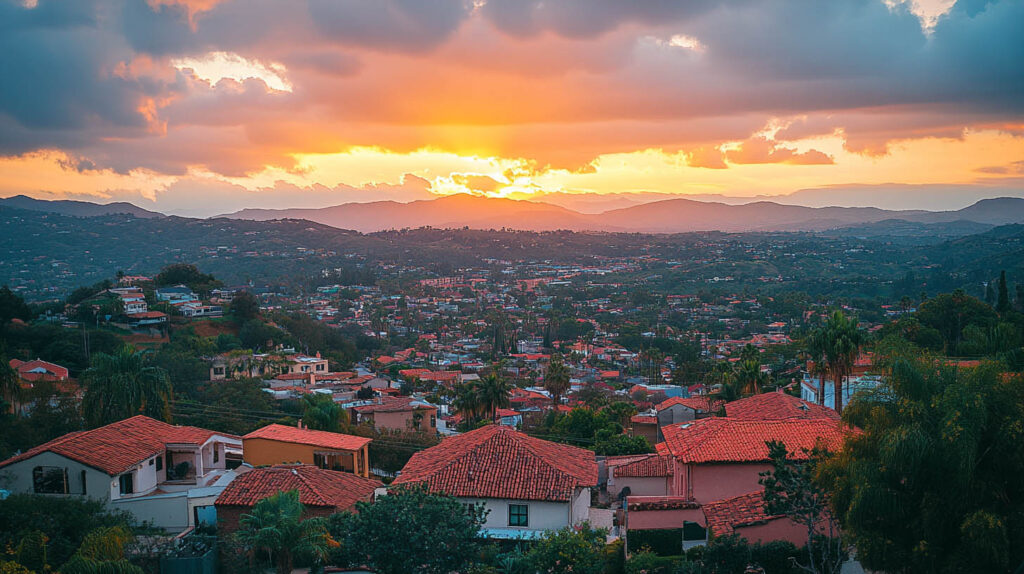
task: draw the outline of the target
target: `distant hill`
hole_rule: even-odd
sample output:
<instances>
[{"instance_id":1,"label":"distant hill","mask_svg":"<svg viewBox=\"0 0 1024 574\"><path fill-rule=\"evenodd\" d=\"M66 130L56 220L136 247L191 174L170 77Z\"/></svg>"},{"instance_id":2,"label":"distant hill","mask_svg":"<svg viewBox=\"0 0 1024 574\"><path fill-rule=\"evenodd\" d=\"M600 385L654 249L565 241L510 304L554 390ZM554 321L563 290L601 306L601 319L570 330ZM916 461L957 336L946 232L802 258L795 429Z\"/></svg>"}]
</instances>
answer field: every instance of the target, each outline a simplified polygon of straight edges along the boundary
<instances>
[{"instance_id":1,"label":"distant hill","mask_svg":"<svg viewBox=\"0 0 1024 574\"><path fill-rule=\"evenodd\" d=\"M461 194L407 203L388 201L365 203L352 203L317 209L246 209L222 217L263 221L277 219L303 219L339 228L365 232L418 227L493 229L510 228L534 231L565 230L600 230L613 231L622 229L617 224L601 225L590 216L565 208L545 203L473 196Z\"/></svg>"},{"instance_id":2,"label":"distant hill","mask_svg":"<svg viewBox=\"0 0 1024 574\"><path fill-rule=\"evenodd\" d=\"M147 210L126 202L117 202L105 204L71 200L44 200L32 198L24 195L19 195L6 198L0 198L0 206L33 211L38 211L72 216L89 217L117 214L125 214L140 218L164 217L163 214Z\"/></svg>"},{"instance_id":3,"label":"distant hill","mask_svg":"<svg viewBox=\"0 0 1024 574\"><path fill-rule=\"evenodd\" d=\"M424 227L445 228L499 229L504 228L531 231L569 230L578 231L659 233L683 233L699 231L746 232L759 231L804 231L819 232L853 227L858 228L886 222L882 227L861 229L863 236L910 236L950 238L984 231L990 227L1024 222L1024 199L1008 197L982 200L962 209L950 211L888 210L871 207L810 207L765 201L737 204L679 198L656 201L593 213L584 213L546 202L490 198L462 194L404 203L390 201L351 203L316 209L246 209L220 217L256 221L301 219L337 228L369 233L386 230ZM155 218L164 215L123 202L104 204L67 200L49 201L16 196L0 200L0 206L82 217L125 214L138 218Z\"/></svg>"},{"instance_id":4,"label":"distant hill","mask_svg":"<svg viewBox=\"0 0 1024 574\"><path fill-rule=\"evenodd\" d=\"M353 203L319 209L243 210L223 217L263 221L277 219L305 219L339 228L365 232L426 226L445 228L509 228L533 231L545 231L559 229L582 231L677 233L700 231L744 232L751 231L821 231L893 220L925 224L964 222L979 224L983 227L963 225L943 228L942 236L949 237L984 231L989 226L1024 222L1024 199L1006 198L984 200L958 211L933 212L920 210L897 211L866 207L824 207L816 208L761 201L739 205L679 198L658 201L592 214L587 214L542 202L520 201L462 195L455 195L436 199L402 203L391 202ZM927 228L916 228L916 232L927 233Z\"/></svg>"}]
</instances>

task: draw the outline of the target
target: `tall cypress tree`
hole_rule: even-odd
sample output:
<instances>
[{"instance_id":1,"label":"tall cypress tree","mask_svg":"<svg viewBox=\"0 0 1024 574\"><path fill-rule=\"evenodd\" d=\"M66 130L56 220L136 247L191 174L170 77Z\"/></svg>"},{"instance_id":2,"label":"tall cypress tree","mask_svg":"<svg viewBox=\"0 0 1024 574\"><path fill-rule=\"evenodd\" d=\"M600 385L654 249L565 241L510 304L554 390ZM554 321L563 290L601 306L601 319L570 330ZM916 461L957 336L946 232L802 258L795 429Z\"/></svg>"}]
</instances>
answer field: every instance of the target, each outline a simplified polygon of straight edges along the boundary
<instances>
[{"instance_id":1,"label":"tall cypress tree","mask_svg":"<svg viewBox=\"0 0 1024 574\"><path fill-rule=\"evenodd\" d=\"M996 307L997 312L1004 313L1010 310L1010 304L1005 270L1002 270L1000 276L998 286L998 295Z\"/></svg>"}]
</instances>

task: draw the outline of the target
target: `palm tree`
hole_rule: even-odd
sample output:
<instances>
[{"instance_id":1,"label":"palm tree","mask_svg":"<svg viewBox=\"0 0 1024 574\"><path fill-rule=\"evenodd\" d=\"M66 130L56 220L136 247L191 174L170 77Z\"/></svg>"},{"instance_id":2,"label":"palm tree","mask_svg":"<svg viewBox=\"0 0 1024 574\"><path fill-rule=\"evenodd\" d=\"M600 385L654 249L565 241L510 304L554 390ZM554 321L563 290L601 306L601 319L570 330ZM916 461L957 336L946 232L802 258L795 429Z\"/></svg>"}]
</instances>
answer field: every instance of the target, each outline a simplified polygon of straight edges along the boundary
<instances>
[{"instance_id":1,"label":"palm tree","mask_svg":"<svg viewBox=\"0 0 1024 574\"><path fill-rule=\"evenodd\" d=\"M481 410L481 401L478 386L474 383L470 383L461 386L457 388L453 406L458 413L462 415L463 419L470 423L474 423Z\"/></svg>"},{"instance_id":2,"label":"palm tree","mask_svg":"<svg viewBox=\"0 0 1024 574\"><path fill-rule=\"evenodd\" d=\"M333 401L331 396L318 393L312 393L303 396L303 422L309 429L333 432L342 432L349 426L349 419L347 411Z\"/></svg>"},{"instance_id":3,"label":"palm tree","mask_svg":"<svg viewBox=\"0 0 1024 574\"><path fill-rule=\"evenodd\" d=\"M0 356L0 401L7 402L12 410L15 408L15 404L22 394L22 388L17 373L9 364L5 357ZM6 410L0 410L0 414L5 414Z\"/></svg>"},{"instance_id":4,"label":"palm tree","mask_svg":"<svg viewBox=\"0 0 1024 574\"><path fill-rule=\"evenodd\" d=\"M819 344L822 350L822 355L826 369L834 383L834 409L841 414L843 406L843 388L844 380L852 373L854 364L864 339L863 334L858 328L855 320L847 317L840 311L835 311L829 318L818 336L821 338Z\"/></svg>"},{"instance_id":5,"label":"palm tree","mask_svg":"<svg viewBox=\"0 0 1024 574\"><path fill-rule=\"evenodd\" d=\"M547 369L544 376L543 385L546 390L551 394L553 402L556 408L561 403L561 397L570 389L570 375L567 367L559 355L552 355L549 361Z\"/></svg>"},{"instance_id":6,"label":"palm tree","mask_svg":"<svg viewBox=\"0 0 1024 574\"><path fill-rule=\"evenodd\" d=\"M769 374L762 371L760 362L755 359L745 359L734 364L732 377L741 392L749 394L759 394L764 386L771 383L771 378Z\"/></svg>"},{"instance_id":7,"label":"palm tree","mask_svg":"<svg viewBox=\"0 0 1024 574\"><path fill-rule=\"evenodd\" d=\"M299 490L278 492L258 502L253 508L251 513L242 515L239 520L240 527L237 536L240 541L255 551L263 550L274 563L277 574L289 574L292 570L294 558L298 556L306 556L311 558L317 563L322 563L327 557L330 547L337 545L328 532L325 519L321 517L302 519L304 507L299 500Z\"/></svg>"},{"instance_id":8,"label":"palm tree","mask_svg":"<svg viewBox=\"0 0 1024 574\"><path fill-rule=\"evenodd\" d=\"M512 389L511 383L504 379L496 369L481 381L479 388L479 396L482 409L490 414L492 420L496 418L496 411L500 408L507 408L510 404L510 396Z\"/></svg>"},{"instance_id":9,"label":"palm tree","mask_svg":"<svg viewBox=\"0 0 1024 574\"><path fill-rule=\"evenodd\" d=\"M826 370L824 357L825 353L826 341L825 333L823 328L817 328L809 334L805 342L806 351L812 363L810 375L818 377L818 386L816 392L816 403L823 406L825 401L824 394L824 389Z\"/></svg>"},{"instance_id":10,"label":"palm tree","mask_svg":"<svg viewBox=\"0 0 1024 574\"><path fill-rule=\"evenodd\" d=\"M82 402L83 414L92 426L101 426L139 414L143 414L166 422L171 419L170 404L173 389L165 369L148 365L144 353L136 351L127 344L113 354L97 353L93 355L90 368L82 375L87 388Z\"/></svg>"}]
</instances>

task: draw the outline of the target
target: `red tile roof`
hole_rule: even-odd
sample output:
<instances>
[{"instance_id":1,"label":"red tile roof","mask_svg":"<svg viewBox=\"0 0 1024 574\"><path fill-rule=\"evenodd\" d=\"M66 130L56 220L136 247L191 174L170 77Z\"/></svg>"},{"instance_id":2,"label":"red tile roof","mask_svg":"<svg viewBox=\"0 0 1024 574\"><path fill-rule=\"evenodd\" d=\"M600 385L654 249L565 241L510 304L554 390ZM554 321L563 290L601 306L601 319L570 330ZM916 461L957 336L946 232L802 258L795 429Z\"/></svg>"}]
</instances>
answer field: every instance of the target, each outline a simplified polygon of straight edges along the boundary
<instances>
[{"instance_id":1,"label":"red tile roof","mask_svg":"<svg viewBox=\"0 0 1024 574\"><path fill-rule=\"evenodd\" d=\"M379 412L399 412L433 408L419 403L413 404L414 399L410 397L390 397L386 396L382 398L381 402L358 406L353 408L356 412L364 414Z\"/></svg>"},{"instance_id":2,"label":"red tile roof","mask_svg":"<svg viewBox=\"0 0 1024 574\"><path fill-rule=\"evenodd\" d=\"M808 419L821 418L838 421L840 417L838 413L832 409L805 401L797 397L784 393L771 392L755 395L725 404L726 415L731 418L744 419L770 420L775 419L798 418Z\"/></svg>"},{"instance_id":3,"label":"red tile roof","mask_svg":"<svg viewBox=\"0 0 1024 574\"><path fill-rule=\"evenodd\" d=\"M67 368L39 359L28 361L23 361L16 359L9 360L9 366L16 371L19 377L25 381L31 381L46 380L53 381L66 380L69 376L69 372Z\"/></svg>"},{"instance_id":4,"label":"red tile roof","mask_svg":"<svg viewBox=\"0 0 1024 574\"><path fill-rule=\"evenodd\" d=\"M689 408L695 411L706 412L718 411L723 401L713 400L708 396L696 396L694 397L672 397L665 400L656 405L655 410L659 412L676 405L681 405Z\"/></svg>"},{"instance_id":5,"label":"red tile roof","mask_svg":"<svg viewBox=\"0 0 1024 574\"><path fill-rule=\"evenodd\" d=\"M631 422L637 424L657 424L657 417L649 415L633 415L630 419Z\"/></svg>"},{"instance_id":6,"label":"red tile roof","mask_svg":"<svg viewBox=\"0 0 1024 574\"><path fill-rule=\"evenodd\" d=\"M731 535L737 527L749 526L784 517L780 515L770 516L765 513L763 495L763 491L757 491L735 497L705 504L702 508L706 519L708 528L717 536Z\"/></svg>"},{"instance_id":7,"label":"red tile roof","mask_svg":"<svg viewBox=\"0 0 1024 574\"><path fill-rule=\"evenodd\" d=\"M164 452L169 444L201 445L215 435L238 439L234 436L194 427L173 425L140 415L88 431L70 433L0 462L1 467L25 460L44 452L52 452L105 472L111 476L123 473L142 461Z\"/></svg>"},{"instance_id":8,"label":"red tile roof","mask_svg":"<svg viewBox=\"0 0 1024 574\"><path fill-rule=\"evenodd\" d=\"M806 459L803 449L811 450L820 441L823 446L832 450L840 448L844 438L850 431L839 422L828 419L744 420L721 417L712 417L662 428L668 449L675 458L684 463L741 462L757 462L770 460L766 441L775 440L783 442L794 459Z\"/></svg>"},{"instance_id":9,"label":"red tile roof","mask_svg":"<svg viewBox=\"0 0 1024 574\"><path fill-rule=\"evenodd\" d=\"M615 467L614 472L614 477L634 477L643 478L666 477L671 475L671 462L669 457L655 454L651 454L644 458L633 462Z\"/></svg>"},{"instance_id":10,"label":"red tile roof","mask_svg":"<svg viewBox=\"0 0 1024 574\"><path fill-rule=\"evenodd\" d=\"M670 510L693 509L700 508L700 504L688 498L679 496L627 496L626 501L628 511L653 511Z\"/></svg>"},{"instance_id":11,"label":"red tile roof","mask_svg":"<svg viewBox=\"0 0 1024 574\"><path fill-rule=\"evenodd\" d=\"M275 493L283 491L298 490L300 502L306 506L335 508L339 510L349 509L359 500L370 500L376 488L383 486L380 482L345 472L326 470L311 465L281 465L277 466L253 469L234 479L218 497L215 503L218 506L252 506L261 500Z\"/></svg>"},{"instance_id":12,"label":"red tile roof","mask_svg":"<svg viewBox=\"0 0 1024 574\"><path fill-rule=\"evenodd\" d=\"M271 424L251 432L243 437L243 439L262 439L321 447L326 449L345 450L357 450L371 442L370 438L317 430L305 429L277 424Z\"/></svg>"},{"instance_id":13,"label":"red tile roof","mask_svg":"<svg viewBox=\"0 0 1024 574\"><path fill-rule=\"evenodd\" d=\"M440 444L414 454L393 484L425 483L430 490L444 492L457 497L496 498L523 500L569 501L577 488L596 486L598 481L596 460L593 452L579 448L538 439L500 425L490 425L444 440Z\"/></svg>"}]
</instances>

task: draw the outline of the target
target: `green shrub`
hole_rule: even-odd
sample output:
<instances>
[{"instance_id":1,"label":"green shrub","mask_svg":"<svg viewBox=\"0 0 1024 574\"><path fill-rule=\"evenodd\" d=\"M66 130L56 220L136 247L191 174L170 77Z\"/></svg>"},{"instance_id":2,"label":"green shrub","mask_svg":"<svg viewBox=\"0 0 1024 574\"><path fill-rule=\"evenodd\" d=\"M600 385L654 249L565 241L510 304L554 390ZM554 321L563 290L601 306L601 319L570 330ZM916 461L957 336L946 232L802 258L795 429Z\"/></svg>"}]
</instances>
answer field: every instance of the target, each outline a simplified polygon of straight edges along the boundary
<instances>
[{"instance_id":1,"label":"green shrub","mask_svg":"<svg viewBox=\"0 0 1024 574\"><path fill-rule=\"evenodd\" d=\"M677 566L684 558L681 556L660 556L647 550L643 550L633 555L625 564L625 574L673 574Z\"/></svg>"},{"instance_id":2,"label":"green shrub","mask_svg":"<svg viewBox=\"0 0 1024 574\"><path fill-rule=\"evenodd\" d=\"M679 556L682 552L683 528L674 529L636 530L628 532L628 553L635 554L645 548L659 556Z\"/></svg>"}]
</instances>

